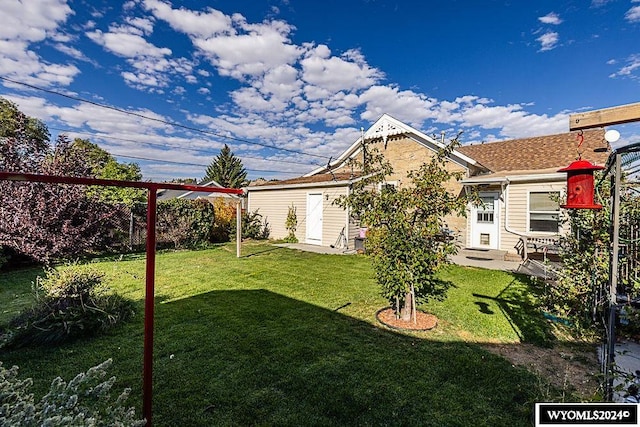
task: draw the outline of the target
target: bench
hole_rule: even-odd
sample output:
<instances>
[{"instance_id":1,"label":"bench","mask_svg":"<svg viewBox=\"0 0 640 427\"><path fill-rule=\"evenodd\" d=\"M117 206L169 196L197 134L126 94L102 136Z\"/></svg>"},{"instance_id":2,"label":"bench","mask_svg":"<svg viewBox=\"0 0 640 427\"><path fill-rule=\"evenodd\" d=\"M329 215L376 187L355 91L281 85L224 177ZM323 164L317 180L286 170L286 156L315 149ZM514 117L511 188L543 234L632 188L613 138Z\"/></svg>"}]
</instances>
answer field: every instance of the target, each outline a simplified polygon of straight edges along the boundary
<instances>
[{"instance_id":1,"label":"bench","mask_svg":"<svg viewBox=\"0 0 640 427\"><path fill-rule=\"evenodd\" d=\"M537 237L521 236L516 248L520 251L522 251L522 256L524 260L528 259L530 252L541 253L546 257L547 254L551 254L558 255L560 252L560 244L559 237L556 236L552 237Z\"/></svg>"}]
</instances>

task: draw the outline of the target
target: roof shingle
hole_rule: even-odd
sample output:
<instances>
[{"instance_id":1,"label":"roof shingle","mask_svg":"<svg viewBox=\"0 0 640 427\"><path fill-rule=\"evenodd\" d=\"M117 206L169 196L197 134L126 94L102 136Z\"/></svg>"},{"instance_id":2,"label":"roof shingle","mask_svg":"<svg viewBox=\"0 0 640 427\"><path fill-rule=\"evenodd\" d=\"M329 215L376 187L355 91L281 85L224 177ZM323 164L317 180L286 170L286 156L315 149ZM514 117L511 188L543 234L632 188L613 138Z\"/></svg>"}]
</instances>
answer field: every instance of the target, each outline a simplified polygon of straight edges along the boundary
<instances>
[{"instance_id":1,"label":"roof shingle","mask_svg":"<svg viewBox=\"0 0 640 427\"><path fill-rule=\"evenodd\" d=\"M584 141L578 149L578 132L542 136L458 147L458 151L477 161L492 172L524 170L539 170L565 167L578 158L578 151L582 152L582 158L597 164L604 164L608 156L607 152L595 152L594 149L607 147L603 129L592 129L583 132Z\"/></svg>"}]
</instances>

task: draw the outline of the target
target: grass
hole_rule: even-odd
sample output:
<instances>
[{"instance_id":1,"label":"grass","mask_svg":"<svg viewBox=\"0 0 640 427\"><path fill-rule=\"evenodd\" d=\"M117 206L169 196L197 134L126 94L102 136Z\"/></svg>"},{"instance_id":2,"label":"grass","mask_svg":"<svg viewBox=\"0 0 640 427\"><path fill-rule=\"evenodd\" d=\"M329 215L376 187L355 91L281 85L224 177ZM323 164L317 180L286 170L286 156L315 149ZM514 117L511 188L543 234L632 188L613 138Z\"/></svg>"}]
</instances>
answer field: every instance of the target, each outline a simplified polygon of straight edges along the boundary
<instances>
[{"instance_id":1,"label":"grass","mask_svg":"<svg viewBox=\"0 0 640 427\"><path fill-rule=\"evenodd\" d=\"M444 301L433 301L422 308L439 316L440 323L433 331L402 334L379 327L374 312L386 304L379 294L367 257L357 256L318 255L258 244L245 247L245 256L237 260L234 247L223 246L201 251L167 252L157 255L154 372L154 423L159 426L182 425L200 426L221 425L468 425L507 426L529 425L533 402L541 399L539 378L490 353L475 343L530 342L545 344L550 336L544 320L537 312L528 281L509 273L451 266L441 277L455 284ZM111 373L119 378L115 388L132 387L131 402L140 412L145 258L135 255L119 260L105 260L92 264L106 273L113 290L138 302L139 312L135 320L99 337L54 348L25 349L0 353L4 365L20 365L21 377L33 377L36 396L41 396L56 375L67 380L110 357L115 360ZM0 275L1 323L29 304L30 284L40 270L27 270Z\"/></svg>"}]
</instances>

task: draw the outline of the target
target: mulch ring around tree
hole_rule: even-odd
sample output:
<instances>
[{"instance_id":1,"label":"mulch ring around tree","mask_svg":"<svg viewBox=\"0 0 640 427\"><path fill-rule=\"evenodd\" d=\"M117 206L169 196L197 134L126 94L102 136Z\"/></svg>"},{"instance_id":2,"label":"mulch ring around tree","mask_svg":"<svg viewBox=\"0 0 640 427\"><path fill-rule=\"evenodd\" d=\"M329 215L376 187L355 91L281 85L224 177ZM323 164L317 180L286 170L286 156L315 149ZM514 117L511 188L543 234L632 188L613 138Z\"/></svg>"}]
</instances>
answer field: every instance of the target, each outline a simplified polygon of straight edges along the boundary
<instances>
[{"instance_id":1,"label":"mulch ring around tree","mask_svg":"<svg viewBox=\"0 0 640 427\"><path fill-rule=\"evenodd\" d=\"M396 314L394 309L390 307L386 307L377 311L376 316L377 320L384 325L390 328L400 330L410 330L421 331L433 329L437 324L437 317L434 315L420 311L417 311L416 320L412 319L409 321L405 321L396 317Z\"/></svg>"}]
</instances>

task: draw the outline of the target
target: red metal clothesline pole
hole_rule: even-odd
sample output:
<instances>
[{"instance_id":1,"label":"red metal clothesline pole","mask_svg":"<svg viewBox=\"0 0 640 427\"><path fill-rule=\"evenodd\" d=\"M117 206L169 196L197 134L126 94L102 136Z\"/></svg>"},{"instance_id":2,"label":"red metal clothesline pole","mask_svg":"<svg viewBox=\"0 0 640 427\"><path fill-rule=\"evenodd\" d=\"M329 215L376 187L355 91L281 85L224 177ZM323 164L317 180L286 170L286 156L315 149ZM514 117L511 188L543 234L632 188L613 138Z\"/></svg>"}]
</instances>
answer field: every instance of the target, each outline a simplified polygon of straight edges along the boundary
<instances>
[{"instance_id":1,"label":"red metal clothesline pole","mask_svg":"<svg viewBox=\"0 0 640 427\"><path fill-rule=\"evenodd\" d=\"M148 190L147 212L145 306L144 323L143 388L143 415L147 422L147 426L152 426L152 403L153 383L152 379L153 363L154 302L155 298L155 263L156 241L156 220L157 190L162 189L187 190L187 191L232 194L241 195L242 189L236 189L179 184L113 180L77 177L5 172L0 172L0 180L49 183L56 184L91 185L137 188L143 188Z\"/></svg>"}]
</instances>

